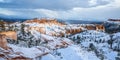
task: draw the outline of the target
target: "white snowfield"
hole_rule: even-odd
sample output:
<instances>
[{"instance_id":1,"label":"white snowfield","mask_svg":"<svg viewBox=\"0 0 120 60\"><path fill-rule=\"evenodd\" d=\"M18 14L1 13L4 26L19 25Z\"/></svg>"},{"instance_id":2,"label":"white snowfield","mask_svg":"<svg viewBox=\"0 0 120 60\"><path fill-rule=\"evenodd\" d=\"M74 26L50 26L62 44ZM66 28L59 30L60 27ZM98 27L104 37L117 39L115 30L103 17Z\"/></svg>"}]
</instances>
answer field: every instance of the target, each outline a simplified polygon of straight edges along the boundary
<instances>
[{"instance_id":1,"label":"white snowfield","mask_svg":"<svg viewBox=\"0 0 120 60\"><path fill-rule=\"evenodd\" d=\"M17 52L22 53L19 55L24 56L30 58L32 58L36 60L36 57L39 56L40 56L40 54L44 54L42 53L47 52L49 53L43 56L41 55L42 57L41 56L41 60L91 60L89 59L94 60L99 60L99 58L97 58L95 54L93 53L95 52L88 52L83 50L80 46L74 45L69 46L66 48L59 49L52 51L54 52L51 51L50 53L50 50L46 50L43 46L43 48L39 47L28 48L20 47L12 45L9 44L9 45L13 50L16 54ZM8 56L13 57L20 56L18 55L13 54L12 56L12 54ZM39 48L43 50L44 51L39 50Z\"/></svg>"},{"instance_id":2,"label":"white snowfield","mask_svg":"<svg viewBox=\"0 0 120 60\"><path fill-rule=\"evenodd\" d=\"M19 47L14 45L16 45L8 44L8 46L12 48L13 52L15 52L13 53L14 55L11 54L10 56L13 56L13 57L16 56L17 54L16 55L14 53L17 53L18 52L20 55L28 58L35 58L35 57L42 56L43 54L48 53L50 52L50 50L48 50L47 48L41 46L32 47L32 48Z\"/></svg>"},{"instance_id":3,"label":"white snowfield","mask_svg":"<svg viewBox=\"0 0 120 60\"><path fill-rule=\"evenodd\" d=\"M41 60L99 60L95 55L93 52L89 52L85 51L79 46L75 45L70 45L72 46L69 46L66 48L56 50L55 54L56 52L55 56L54 54L50 54L43 56Z\"/></svg>"}]
</instances>

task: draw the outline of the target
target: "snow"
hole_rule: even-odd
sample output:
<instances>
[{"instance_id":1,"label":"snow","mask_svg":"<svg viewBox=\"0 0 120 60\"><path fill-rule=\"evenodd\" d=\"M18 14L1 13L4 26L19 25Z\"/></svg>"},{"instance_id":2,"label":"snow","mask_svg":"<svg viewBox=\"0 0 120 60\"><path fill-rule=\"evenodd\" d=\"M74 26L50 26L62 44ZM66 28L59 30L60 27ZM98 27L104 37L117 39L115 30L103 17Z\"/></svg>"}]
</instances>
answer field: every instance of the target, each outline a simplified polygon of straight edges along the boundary
<instances>
[{"instance_id":1,"label":"snow","mask_svg":"<svg viewBox=\"0 0 120 60\"><path fill-rule=\"evenodd\" d=\"M58 60L56 57L50 54L46 54L48 55L43 56L41 60Z\"/></svg>"},{"instance_id":2,"label":"snow","mask_svg":"<svg viewBox=\"0 0 120 60\"><path fill-rule=\"evenodd\" d=\"M0 58L0 60L4 60L4 58Z\"/></svg>"},{"instance_id":3,"label":"snow","mask_svg":"<svg viewBox=\"0 0 120 60\"><path fill-rule=\"evenodd\" d=\"M87 30L89 31L82 32L74 35L69 38L75 39L79 38L77 37L81 38L81 40L87 41L91 40L92 41L98 41L98 43L101 39L101 42L104 41L106 42L110 39L109 34L103 33L105 32L100 32L93 30Z\"/></svg>"},{"instance_id":4,"label":"snow","mask_svg":"<svg viewBox=\"0 0 120 60\"><path fill-rule=\"evenodd\" d=\"M34 41L39 40L40 40L40 44L38 46L34 46L27 48L29 47L25 47L25 45L28 45L26 41L20 40L19 39L20 43L15 45L16 44L8 44L8 48L9 46L12 50L11 54L8 55L12 57L13 57L21 55L22 56L30 58L35 58L37 57L41 60L100 60L100 56L96 56L96 54L100 55L101 54L104 58L104 60L115 60L115 58L120 56L118 56L118 52L113 50L116 49L120 50L119 44L120 46L120 32L119 32L112 34L113 36L113 41L114 39L113 46L112 44L113 49L110 49L110 45L108 43L109 40L111 40L110 34L106 34L108 33L92 30L88 30L85 28L83 27L88 26L96 26L93 24L73 24L62 26L57 25L53 24L49 25L49 24L29 23L23 23L24 24L30 27L38 27L36 28L44 27L46 31L45 34L43 34L34 29L29 30L29 31L31 35L23 36L20 31L20 27L22 23L14 23L16 24L11 24L17 26L18 30L17 32L21 34L19 34L17 35L24 39L25 37L27 41L32 40L32 44L33 42L35 45ZM67 29L80 29L84 30L83 32L75 34L75 35L70 36L67 38L64 37L60 37L52 36L52 32L53 33L57 35L60 35L61 32L65 34L65 33ZM90 49L90 44L93 44L94 48L93 50L89 51ZM28 27L26 27L25 30L25 32L29 32L27 30ZM5 60L2 58L0 58L0 60ZM96 50L99 53L95 53ZM46 54L44 56L44 53L48 53ZM3 52L0 53L1 55ZM33 36L32 37L32 38L29 37ZM71 39L68 39L69 38ZM78 42L80 43L77 43ZM18 53L20 54L17 54Z\"/></svg>"},{"instance_id":5,"label":"snow","mask_svg":"<svg viewBox=\"0 0 120 60\"><path fill-rule=\"evenodd\" d=\"M113 39L114 40L112 45L113 47L113 49L110 49L110 45L108 43L109 40L111 40L110 35L103 32L93 31L95 30L88 30L90 31L86 31L81 33L76 34L70 37L74 40L72 41L80 41L79 45L80 43L80 47L81 45L84 49L85 47L85 50L88 50L90 48L90 44L92 43L94 47L99 53L96 54L102 54L103 55L105 60L115 60L115 59L117 56L118 52L117 51L113 51L114 48L117 47L119 48L115 48L118 49L120 48L117 46L120 46L119 44L120 44L120 41L119 43L120 40L119 41L120 36L120 35L119 31L118 33L114 33L113 36L112 40Z\"/></svg>"},{"instance_id":6,"label":"snow","mask_svg":"<svg viewBox=\"0 0 120 60\"><path fill-rule=\"evenodd\" d=\"M117 24L120 25L120 22L114 21L107 21L107 23Z\"/></svg>"},{"instance_id":7,"label":"snow","mask_svg":"<svg viewBox=\"0 0 120 60\"><path fill-rule=\"evenodd\" d=\"M116 60L115 57L117 56L117 52L112 51L114 52L112 52L111 50L110 52L106 52L105 56L107 57L106 60ZM109 57L109 58L108 59L108 57Z\"/></svg>"},{"instance_id":8,"label":"snow","mask_svg":"<svg viewBox=\"0 0 120 60\"><path fill-rule=\"evenodd\" d=\"M68 47L63 49L58 49L57 52L58 53L60 54L58 56L54 55L51 54L50 56L50 54L42 57L42 60L48 60L46 59L50 60L48 59L53 60L51 59L56 60L99 60L94 54L93 52L89 52L82 50L83 49L76 45L72 45Z\"/></svg>"},{"instance_id":9,"label":"snow","mask_svg":"<svg viewBox=\"0 0 120 60\"><path fill-rule=\"evenodd\" d=\"M46 53L44 52L49 52L49 50L43 47L39 47L41 46L37 47L29 48L20 47L10 44L7 46L11 47L14 52L20 52L22 55L23 56L31 58L34 58L40 55L41 54ZM38 48L45 49L43 51L38 49Z\"/></svg>"}]
</instances>

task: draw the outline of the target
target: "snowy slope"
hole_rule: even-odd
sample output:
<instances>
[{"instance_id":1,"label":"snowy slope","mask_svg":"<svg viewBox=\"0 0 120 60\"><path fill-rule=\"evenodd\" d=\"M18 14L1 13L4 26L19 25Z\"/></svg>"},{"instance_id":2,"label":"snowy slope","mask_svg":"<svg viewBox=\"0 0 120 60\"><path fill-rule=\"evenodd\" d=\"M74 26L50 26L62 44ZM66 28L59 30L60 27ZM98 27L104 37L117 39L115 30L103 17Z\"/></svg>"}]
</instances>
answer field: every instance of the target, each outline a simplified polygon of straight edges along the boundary
<instances>
[{"instance_id":1,"label":"snowy slope","mask_svg":"<svg viewBox=\"0 0 120 60\"><path fill-rule=\"evenodd\" d=\"M114 33L113 36L113 40L112 38L113 42L113 47L112 45L113 49L120 51L120 32L116 33Z\"/></svg>"},{"instance_id":2,"label":"snowy slope","mask_svg":"<svg viewBox=\"0 0 120 60\"><path fill-rule=\"evenodd\" d=\"M82 50L82 48L78 46L74 45L68 47L67 48L61 49L56 50L56 53L54 54L49 54L45 56L42 57L42 60L99 60L95 55L93 52L89 52Z\"/></svg>"},{"instance_id":3,"label":"snowy slope","mask_svg":"<svg viewBox=\"0 0 120 60\"><path fill-rule=\"evenodd\" d=\"M120 57L119 55L116 55L120 53L118 51L114 51L115 45L117 48L118 49L119 49L118 44L120 47L119 43L120 39L119 41L120 37L119 38L120 34L119 33L113 34L113 39L109 34L103 33L105 32L100 32L92 30L90 30L80 33L76 34L71 37L70 38L81 46L86 50L95 52L96 56L101 59L110 60L116 60L116 57ZM110 48L110 44L107 42L111 41L111 37L114 41L113 42L113 49Z\"/></svg>"}]
</instances>

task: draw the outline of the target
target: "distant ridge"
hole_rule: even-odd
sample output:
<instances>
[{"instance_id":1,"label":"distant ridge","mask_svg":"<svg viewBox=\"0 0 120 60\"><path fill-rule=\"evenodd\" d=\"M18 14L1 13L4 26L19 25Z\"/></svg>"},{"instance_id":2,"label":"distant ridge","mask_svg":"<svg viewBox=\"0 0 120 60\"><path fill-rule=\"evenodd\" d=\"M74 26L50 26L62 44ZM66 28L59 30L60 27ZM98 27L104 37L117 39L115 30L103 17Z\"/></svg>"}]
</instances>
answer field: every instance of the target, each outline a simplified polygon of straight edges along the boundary
<instances>
[{"instance_id":1,"label":"distant ridge","mask_svg":"<svg viewBox=\"0 0 120 60\"><path fill-rule=\"evenodd\" d=\"M8 22L18 22L18 21L22 22L26 20L27 20L29 19L19 18L8 18L0 17L0 21L1 20Z\"/></svg>"},{"instance_id":2,"label":"distant ridge","mask_svg":"<svg viewBox=\"0 0 120 60\"><path fill-rule=\"evenodd\" d=\"M93 21L81 20L66 20L60 19L56 19L57 21L62 23L69 24L101 24L105 21ZM23 22L27 20L31 20L35 18L28 19L26 18L17 18L7 17L7 18L3 16L4 17L0 17L0 21L1 20L8 22L19 22L17 21L22 22Z\"/></svg>"},{"instance_id":3,"label":"distant ridge","mask_svg":"<svg viewBox=\"0 0 120 60\"><path fill-rule=\"evenodd\" d=\"M66 23L73 24L101 24L105 21L93 21L81 20L66 20Z\"/></svg>"},{"instance_id":4,"label":"distant ridge","mask_svg":"<svg viewBox=\"0 0 120 60\"><path fill-rule=\"evenodd\" d=\"M108 19L108 21L113 21L120 22L120 19Z\"/></svg>"}]
</instances>

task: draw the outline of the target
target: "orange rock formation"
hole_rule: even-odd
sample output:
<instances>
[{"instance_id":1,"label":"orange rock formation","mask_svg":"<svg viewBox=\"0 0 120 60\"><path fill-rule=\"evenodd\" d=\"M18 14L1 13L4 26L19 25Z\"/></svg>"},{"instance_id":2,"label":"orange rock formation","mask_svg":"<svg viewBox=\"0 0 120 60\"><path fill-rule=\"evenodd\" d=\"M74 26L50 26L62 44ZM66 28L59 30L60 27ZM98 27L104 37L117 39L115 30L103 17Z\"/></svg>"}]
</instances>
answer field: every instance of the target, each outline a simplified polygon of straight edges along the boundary
<instances>
[{"instance_id":1,"label":"orange rock formation","mask_svg":"<svg viewBox=\"0 0 120 60\"><path fill-rule=\"evenodd\" d=\"M6 35L6 37L10 39L17 40L17 33L14 31L6 31L4 32L0 32L0 34Z\"/></svg>"},{"instance_id":2,"label":"orange rock formation","mask_svg":"<svg viewBox=\"0 0 120 60\"><path fill-rule=\"evenodd\" d=\"M8 49L6 37L7 36L3 34L2 36L0 33L0 47L6 50Z\"/></svg>"}]
</instances>

